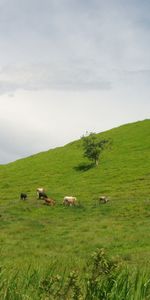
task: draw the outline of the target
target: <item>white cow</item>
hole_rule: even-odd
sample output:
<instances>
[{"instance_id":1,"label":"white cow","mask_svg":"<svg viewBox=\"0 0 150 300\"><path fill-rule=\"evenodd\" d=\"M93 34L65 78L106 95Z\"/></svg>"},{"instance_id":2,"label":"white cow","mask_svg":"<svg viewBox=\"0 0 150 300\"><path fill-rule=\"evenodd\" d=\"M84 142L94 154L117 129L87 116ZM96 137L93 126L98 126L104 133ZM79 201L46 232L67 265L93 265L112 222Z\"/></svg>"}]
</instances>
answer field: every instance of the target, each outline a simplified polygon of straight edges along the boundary
<instances>
[{"instance_id":1,"label":"white cow","mask_svg":"<svg viewBox=\"0 0 150 300\"><path fill-rule=\"evenodd\" d=\"M44 188L40 187L41 188L37 188L37 192L44 192Z\"/></svg>"},{"instance_id":2,"label":"white cow","mask_svg":"<svg viewBox=\"0 0 150 300\"><path fill-rule=\"evenodd\" d=\"M76 197L70 196L65 196L63 202L64 205L69 206L74 206L75 205L77 200Z\"/></svg>"},{"instance_id":3,"label":"white cow","mask_svg":"<svg viewBox=\"0 0 150 300\"><path fill-rule=\"evenodd\" d=\"M110 200L105 196L100 196L99 198L99 202L104 204L108 202Z\"/></svg>"}]
</instances>

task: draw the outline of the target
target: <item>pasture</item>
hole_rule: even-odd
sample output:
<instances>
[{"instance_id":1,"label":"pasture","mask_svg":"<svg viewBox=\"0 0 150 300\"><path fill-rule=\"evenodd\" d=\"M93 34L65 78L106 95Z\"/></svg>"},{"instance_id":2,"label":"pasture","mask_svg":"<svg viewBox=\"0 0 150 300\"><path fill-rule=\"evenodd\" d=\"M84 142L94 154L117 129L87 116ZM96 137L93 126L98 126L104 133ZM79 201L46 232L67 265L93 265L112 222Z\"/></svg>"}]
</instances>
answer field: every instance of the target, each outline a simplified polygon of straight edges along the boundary
<instances>
[{"instance_id":1,"label":"pasture","mask_svg":"<svg viewBox=\"0 0 150 300\"><path fill-rule=\"evenodd\" d=\"M70 270L76 269L82 273L85 264L92 252L103 247L112 257L118 257L130 267L143 267L149 268L150 256L150 143L150 120L125 125L100 134L100 138L110 138L112 143L102 154L98 168L92 166L83 156L81 141L75 141L65 146L34 155L0 167L0 221L1 267L10 270L23 272L31 266L42 274L49 266L55 265L55 272L61 274L65 271L67 275ZM43 185L48 196L56 200L56 204L53 208L43 205L43 201L36 198L36 188ZM62 203L65 195L72 195L77 197L78 205L74 207L64 207ZM107 204L98 204L98 198L101 194L111 198ZM28 199L24 201L20 200L20 192L28 193Z\"/></svg>"}]
</instances>

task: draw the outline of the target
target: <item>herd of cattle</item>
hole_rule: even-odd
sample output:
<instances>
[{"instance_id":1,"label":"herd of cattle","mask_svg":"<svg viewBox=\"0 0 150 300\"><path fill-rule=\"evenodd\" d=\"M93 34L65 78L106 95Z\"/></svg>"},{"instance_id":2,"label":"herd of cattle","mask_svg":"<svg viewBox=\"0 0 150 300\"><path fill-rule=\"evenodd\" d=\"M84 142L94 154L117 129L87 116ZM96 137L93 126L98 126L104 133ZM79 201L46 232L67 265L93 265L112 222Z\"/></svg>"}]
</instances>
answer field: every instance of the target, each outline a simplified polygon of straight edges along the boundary
<instances>
[{"instance_id":1,"label":"herd of cattle","mask_svg":"<svg viewBox=\"0 0 150 300\"><path fill-rule=\"evenodd\" d=\"M57 203L56 202L54 199L48 197L44 190L44 188L37 188L37 191L36 189L38 199L40 199L44 200L44 204L51 206L53 206ZM63 200L63 205L68 206L75 206L77 203L77 198L72 196L65 196ZM99 203L103 203L103 204L108 202L110 200L105 196L100 196L98 200L99 200ZM26 200L27 198L27 194L25 193L21 193L20 195L20 199L22 200Z\"/></svg>"}]
</instances>

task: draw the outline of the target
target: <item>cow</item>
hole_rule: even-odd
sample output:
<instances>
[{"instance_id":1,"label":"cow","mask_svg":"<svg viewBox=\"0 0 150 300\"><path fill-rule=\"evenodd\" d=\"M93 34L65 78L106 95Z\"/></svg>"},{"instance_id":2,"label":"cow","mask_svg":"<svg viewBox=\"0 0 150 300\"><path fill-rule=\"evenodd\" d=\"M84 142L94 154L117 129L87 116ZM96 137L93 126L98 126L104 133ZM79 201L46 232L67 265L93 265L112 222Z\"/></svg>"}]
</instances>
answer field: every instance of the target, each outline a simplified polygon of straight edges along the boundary
<instances>
[{"instance_id":1,"label":"cow","mask_svg":"<svg viewBox=\"0 0 150 300\"><path fill-rule=\"evenodd\" d=\"M47 194L44 192L39 192L38 199L43 199L48 198Z\"/></svg>"},{"instance_id":2,"label":"cow","mask_svg":"<svg viewBox=\"0 0 150 300\"><path fill-rule=\"evenodd\" d=\"M37 192L38 199L42 199L45 198L43 197L48 198L44 190L44 188L37 188L36 192L37 190Z\"/></svg>"},{"instance_id":3,"label":"cow","mask_svg":"<svg viewBox=\"0 0 150 300\"><path fill-rule=\"evenodd\" d=\"M44 198L42 199L46 202L43 203L46 205L53 206L57 203L54 202L56 201L50 198Z\"/></svg>"},{"instance_id":4,"label":"cow","mask_svg":"<svg viewBox=\"0 0 150 300\"><path fill-rule=\"evenodd\" d=\"M65 196L63 202L64 205L67 206L75 206L77 200L76 197L70 196Z\"/></svg>"},{"instance_id":5,"label":"cow","mask_svg":"<svg viewBox=\"0 0 150 300\"><path fill-rule=\"evenodd\" d=\"M37 195L38 197L40 192L44 192L44 188L41 187L36 189Z\"/></svg>"},{"instance_id":6,"label":"cow","mask_svg":"<svg viewBox=\"0 0 150 300\"><path fill-rule=\"evenodd\" d=\"M22 200L26 200L27 198L27 194L23 193L20 194L20 199Z\"/></svg>"},{"instance_id":7,"label":"cow","mask_svg":"<svg viewBox=\"0 0 150 300\"><path fill-rule=\"evenodd\" d=\"M100 196L99 199L99 203L105 204L110 200L105 196Z\"/></svg>"}]
</instances>

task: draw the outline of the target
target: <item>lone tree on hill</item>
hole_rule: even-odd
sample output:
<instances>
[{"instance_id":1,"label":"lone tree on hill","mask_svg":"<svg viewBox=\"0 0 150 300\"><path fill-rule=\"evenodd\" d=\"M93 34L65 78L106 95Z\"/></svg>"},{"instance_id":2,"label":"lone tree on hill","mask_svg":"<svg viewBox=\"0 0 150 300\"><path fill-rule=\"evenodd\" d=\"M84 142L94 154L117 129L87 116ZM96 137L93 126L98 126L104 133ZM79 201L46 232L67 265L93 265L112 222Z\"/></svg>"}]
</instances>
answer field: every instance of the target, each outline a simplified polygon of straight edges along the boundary
<instances>
[{"instance_id":1,"label":"lone tree on hill","mask_svg":"<svg viewBox=\"0 0 150 300\"><path fill-rule=\"evenodd\" d=\"M93 161L96 166L98 166L99 162L100 155L105 146L105 144L109 142L110 141L103 139L105 140L99 140L96 134L94 133L86 134L86 135L81 138L81 139L83 142L84 156Z\"/></svg>"}]
</instances>

